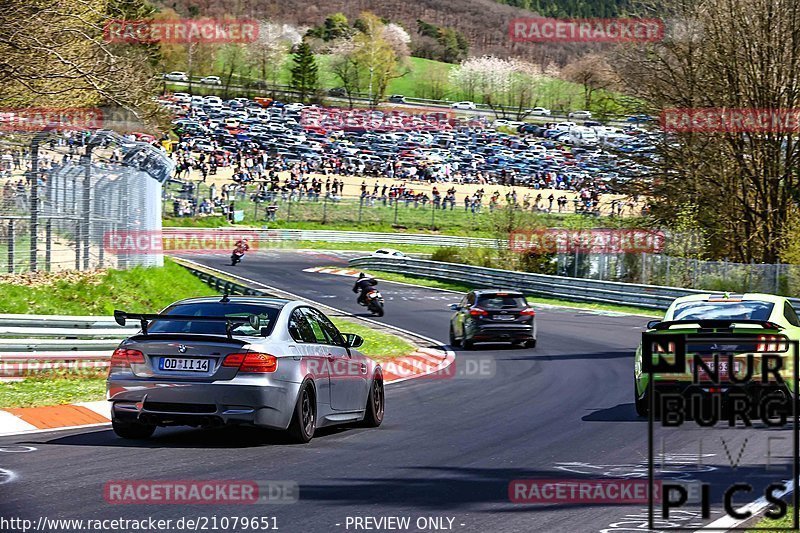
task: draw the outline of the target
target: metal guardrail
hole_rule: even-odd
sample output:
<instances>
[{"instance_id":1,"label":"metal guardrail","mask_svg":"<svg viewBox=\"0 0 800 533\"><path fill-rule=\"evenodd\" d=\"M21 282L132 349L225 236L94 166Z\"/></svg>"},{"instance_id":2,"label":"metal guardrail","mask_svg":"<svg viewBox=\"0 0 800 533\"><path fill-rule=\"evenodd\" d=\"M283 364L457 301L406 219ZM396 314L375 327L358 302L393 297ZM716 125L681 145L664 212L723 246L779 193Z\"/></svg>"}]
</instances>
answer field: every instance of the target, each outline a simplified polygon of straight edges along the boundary
<instances>
[{"instance_id":1,"label":"metal guardrail","mask_svg":"<svg viewBox=\"0 0 800 533\"><path fill-rule=\"evenodd\" d=\"M136 333L139 329L119 326L111 317L101 316L75 316L0 314L0 366L0 378L14 378L48 370L81 369L91 368L100 369L107 368L111 354L121 340Z\"/></svg>"},{"instance_id":2,"label":"metal guardrail","mask_svg":"<svg viewBox=\"0 0 800 533\"><path fill-rule=\"evenodd\" d=\"M166 227L162 229L162 236L175 238L176 236L187 237L195 236L199 238L211 235L225 235L233 237L244 235L252 242L255 236L257 245L267 245L273 243L297 241L330 242L347 242L356 243L363 242L462 247L466 246L483 247L507 247L507 241L488 238L461 237L441 235L390 233L343 231L333 230L264 229L240 227L232 228L217 228L207 229Z\"/></svg>"},{"instance_id":3,"label":"metal guardrail","mask_svg":"<svg viewBox=\"0 0 800 533\"><path fill-rule=\"evenodd\" d=\"M458 264L407 258L382 258L364 257L350 260L349 265L359 268L378 270L446 281L456 282L475 287L500 287L517 289L529 294L550 297L579 302L609 303L664 311L675 298L691 294L701 294L710 292L698 290L650 285L626 283L528 273ZM791 301L796 309L800 309L800 299L792 297Z\"/></svg>"}]
</instances>

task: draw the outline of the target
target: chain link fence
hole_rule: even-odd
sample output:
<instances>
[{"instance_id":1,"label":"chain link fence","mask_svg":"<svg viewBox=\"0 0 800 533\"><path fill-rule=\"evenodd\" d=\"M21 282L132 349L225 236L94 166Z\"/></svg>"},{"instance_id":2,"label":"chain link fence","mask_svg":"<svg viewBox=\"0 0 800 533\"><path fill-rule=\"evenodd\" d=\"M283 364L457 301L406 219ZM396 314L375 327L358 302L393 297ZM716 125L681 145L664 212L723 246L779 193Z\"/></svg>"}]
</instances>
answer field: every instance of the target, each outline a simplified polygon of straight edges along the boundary
<instances>
[{"instance_id":1,"label":"chain link fence","mask_svg":"<svg viewBox=\"0 0 800 533\"><path fill-rule=\"evenodd\" d=\"M672 257L664 254L641 253L637 254L593 254L572 253L557 255L558 275L603 280L708 290L740 292L763 292L795 297L800 296L800 265L777 264L738 263L726 261L707 261L691 258Z\"/></svg>"},{"instance_id":2,"label":"chain link fence","mask_svg":"<svg viewBox=\"0 0 800 533\"><path fill-rule=\"evenodd\" d=\"M175 164L162 151L150 145L104 130L91 131L43 131L36 133L0 133L0 180L2 191L0 202L0 272L53 271L68 269L84 270L105 267L126 269L135 266L155 266L163 264L163 255L128 255L107 253L105 242L110 232L141 231L159 232L161 228L161 185L172 173Z\"/></svg>"}]
</instances>

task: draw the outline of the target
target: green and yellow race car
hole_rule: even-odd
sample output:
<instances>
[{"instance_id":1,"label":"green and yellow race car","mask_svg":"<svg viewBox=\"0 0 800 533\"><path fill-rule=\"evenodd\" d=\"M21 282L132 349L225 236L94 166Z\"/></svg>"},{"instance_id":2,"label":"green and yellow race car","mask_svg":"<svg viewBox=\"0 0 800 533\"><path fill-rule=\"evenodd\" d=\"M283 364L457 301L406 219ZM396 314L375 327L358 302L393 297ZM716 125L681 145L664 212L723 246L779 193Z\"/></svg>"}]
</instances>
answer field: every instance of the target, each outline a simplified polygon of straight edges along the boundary
<instances>
[{"instance_id":1,"label":"green and yellow race car","mask_svg":"<svg viewBox=\"0 0 800 533\"><path fill-rule=\"evenodd\" d=\"M666 392L687 396L716 396L725 399L735 391L756 398L755 404L767 394L783 396L787 400L795 396L794 373L797 342L800 338L800 320L790 301L785 297L758 293L738 295L724 294L698 294L677 298L668 308L663 319L649 322L635 356L635 405L638 416L647 416L650 410L650 390L656 395L654 405L659 406L658 397ZM650 357L653 364L646 364L645 357ZM648 387L651 376L653 380L653 389Z\"/></svg>"}]
</instances>

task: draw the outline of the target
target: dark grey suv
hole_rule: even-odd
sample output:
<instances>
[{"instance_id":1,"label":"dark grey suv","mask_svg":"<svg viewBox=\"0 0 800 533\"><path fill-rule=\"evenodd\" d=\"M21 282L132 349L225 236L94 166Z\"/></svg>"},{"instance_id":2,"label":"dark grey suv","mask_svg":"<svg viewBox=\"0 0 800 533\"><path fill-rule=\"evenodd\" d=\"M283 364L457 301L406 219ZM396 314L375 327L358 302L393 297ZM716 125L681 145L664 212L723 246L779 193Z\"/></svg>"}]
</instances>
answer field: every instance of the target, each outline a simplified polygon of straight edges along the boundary
<instances>
[{"instance_id":1,"label":"dark grey suv","mask_svg":"<svg viewBox=\"0 0 800 533\"><path fill-rule=\"evenodd\" d=\"M485 289L471 291L457 304L453 304L449 307L455 312L450 321L450 345L456 347L461 346L465 349L471 349L476 342L507 342L518 343L527 348L535 347L537 336L534 310L530 307L522 293L515 290Z\"/></svg>"}]
</instances>

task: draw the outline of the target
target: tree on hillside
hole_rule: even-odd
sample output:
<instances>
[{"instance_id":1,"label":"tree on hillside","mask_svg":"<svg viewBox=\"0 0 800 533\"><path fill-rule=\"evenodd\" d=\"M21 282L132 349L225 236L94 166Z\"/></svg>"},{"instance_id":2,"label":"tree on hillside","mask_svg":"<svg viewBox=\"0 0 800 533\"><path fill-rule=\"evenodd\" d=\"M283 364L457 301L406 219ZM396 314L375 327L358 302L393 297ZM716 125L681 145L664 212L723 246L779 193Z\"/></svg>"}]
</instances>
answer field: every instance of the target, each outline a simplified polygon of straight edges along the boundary
<instances>
[{"instance_id":1,"label":"tree on hillside","mask_svg":"<svg viewBox=\"0 0 800 533\"><path fill-rule=\"evenodd\" d=\"M224 80L225 94L227 95L233 82L234 75L239 75L246 63L247 53L245 46L241 44L230 43L225 45L220 48L218 55Z\"/></svg>"},{"instance_id":2,"label":"tree on hillside","mask_svg":"<svg viewBox=\"0 0 800 533\"><path fill-rule=\"evenodd\" d=\"M592 105L594 96L598 91L611 90L619 85L619 80L614 71L608 63L604 56L597 54L589 54L576 60L565 66L562 70L562 76L567 80L578 84L582 86L584 96L583 109L589 109Z\"/></svg>"},{"instance_id":3,"label":"tree on hillside","mask_svg":"<svg viewBox=\"0 0 800 533\"><path fill-rule=\"evenodd\" d=\"M387 37L397 33L391 30L387 31L387 26L382 20L372 13L363 13L360 18L363 22L364 31L360 31L353 39L354 49L351 55L359 70L363 88L367 93L372 106L376 106L385 96L389 82L393 79L406 75L408 71L398 72L400 61L397 52Z\"/></svg>"},{"instance_id":4,"label":"tree on hillside","mask_svg":"<svg viewBox=\"0 0 800 533\"><path fill-rule=\"evenodd\" d=\"M298 92L300 101L305 103L309 97L313 97L319 89L318 66L314 55L308 43L303 41L297 48L294 54L293 59L294 64L291 69L291 85L292 89Z\"/></svg>"},{"instance_id":5,"label":"tree on hillside","mask_svg":"<svg viewBox=\"0 0 800 533\"><path fill-rule=\"evenodd\" d=\"M326 17L322 25L311 29L307 32L309 36L319 38L325 41L330 41L343 38L347 38L353 34L353 30L350 26L347 17L342 13L336 13Z\"/></svg>"},{"instance_id":6,"label":"tree on hillside","mask_svg":"<svg viewBox=\"0 0 800 533\"><path fill-rule=\"evenodd\" d=\"M300 44L302 40L302 31L296 27L289 24L284 24L262 21L259 25L259 31L257 40L247 45L248 63L258 71L261 80L267 82L272 86L279 84L282 72L292 46Z\"/></svg>"},{"instance_id":7,"label":"tree on hillside","mask_svg":"<svg viewBox=\"0 0 800 533\"><path fill-rule=\"evenodd\" d=\"M452 70L450 76L451 81L461 92L479 100L490 107L498 117L507 117L507 108L512 107L514 115L518 118L524 114L524 110L531 107L536 89L539 85L542 75L541 70L536 65L515 59L503 59L491 56L467 59Z\"/></svg>"},{"instance_id":8,"label":"tree on hillside","mask_svg":"<svg viewBox=\"0 0 800 533\"><path fill-rule=\"evenodd\" d=\"M345 89L350 109L354 104L353 96L362 91L362 83L359 65L354 53L356 46L352 39L344 39L338 41L331 49L331 59L328 64L328 68L338 81L340 86Z\"/></svg>"}]
</instances>

